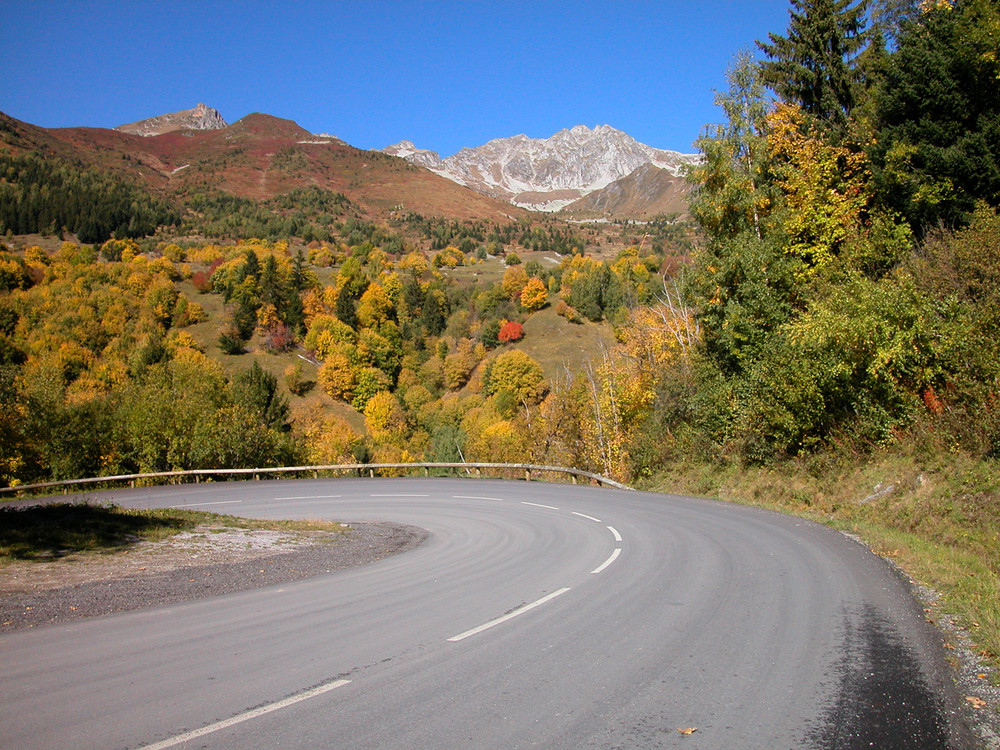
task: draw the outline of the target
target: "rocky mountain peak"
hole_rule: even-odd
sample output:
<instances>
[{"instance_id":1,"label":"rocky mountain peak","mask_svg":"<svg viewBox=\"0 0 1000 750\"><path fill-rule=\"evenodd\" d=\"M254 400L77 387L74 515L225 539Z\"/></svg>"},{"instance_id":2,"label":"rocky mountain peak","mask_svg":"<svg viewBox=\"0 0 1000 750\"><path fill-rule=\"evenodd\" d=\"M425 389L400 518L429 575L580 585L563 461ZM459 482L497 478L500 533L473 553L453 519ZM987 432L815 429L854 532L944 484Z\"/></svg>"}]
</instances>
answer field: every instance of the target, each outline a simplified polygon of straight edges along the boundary
<instances>
[{"instance_id":1,"label":"rocky mountain peak","mask_svg":"<svg viewBox=\"0 0 1000 750\"><path fill-rule=\"evenodd\" d=\"M118 126L114 129L118 131L143 136L151 136L179 130L213 130L225 128L227 124L218 111L202 103L198 103L196 107L192 109L160 115L133 123Z\"/></svg>"},{"instance_id":2,"label":"rocky mountain peak","mask_svg":"<svg viewBox=\"0 0 1000 750\"><path fill-rule=\"evenodd\" d=\"M435 152L419 149L407 140L388 147L384 151L425 167L479 192L537 210L558 210L584 195L604 188L629 175L641 166L653 165L679 179L684 165L696 161L698 157L654 148L638 142L627 134L609 125L599 125L592 128L581 124L558 132L546 139L533 139L523 134L492 140L481 146L464 149L442 160Z\"/></svg>"}]
</instances>

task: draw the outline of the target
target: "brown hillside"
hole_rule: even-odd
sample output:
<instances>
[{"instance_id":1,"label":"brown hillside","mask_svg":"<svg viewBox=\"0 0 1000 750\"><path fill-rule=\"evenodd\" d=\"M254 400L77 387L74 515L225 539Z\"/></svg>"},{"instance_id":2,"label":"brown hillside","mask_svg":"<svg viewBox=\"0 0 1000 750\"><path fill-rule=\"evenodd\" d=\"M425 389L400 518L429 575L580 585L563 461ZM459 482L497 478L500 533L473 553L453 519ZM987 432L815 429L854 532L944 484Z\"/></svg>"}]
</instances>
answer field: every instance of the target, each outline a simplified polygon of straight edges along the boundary
<instances>
[{"instance_id":1,"label":"brown hillside","mask_svg":"<svg viewBox=\"0 0 1000 750\"><path fill-rule=\"evenodd\" d=\"M82 127L51 129L37 127L0 114L0 136L3 146L15 152L32 151L54 155L130 178L165 196L179 196L206 190L221 190L242 197L263 199L312 185L342 193L375 219L396 210L457 219L497 219L523 215L523 211L505 202L486 197L396 157L351 147L336 139L316 137L292 121L263 114L252 114L225 128L205 131L183 130L145 137L107 129Z\"/></svg>"},{"instance_id":2,"label":"brown hillside","mask_svg":"<svg viewBox=\"0 0 1000 750\"><path fill-rule=\"evenodd\" d=\"M669 171L646 163L627 176L616 181L601 190L595 191L564 208L564 213L570 215L601 216L612 216L621 218L648 219L658 215L675 213L685 217L688 212L688 197L692 188L683 176L675 176Z\"/></svg>"}]
</instances>

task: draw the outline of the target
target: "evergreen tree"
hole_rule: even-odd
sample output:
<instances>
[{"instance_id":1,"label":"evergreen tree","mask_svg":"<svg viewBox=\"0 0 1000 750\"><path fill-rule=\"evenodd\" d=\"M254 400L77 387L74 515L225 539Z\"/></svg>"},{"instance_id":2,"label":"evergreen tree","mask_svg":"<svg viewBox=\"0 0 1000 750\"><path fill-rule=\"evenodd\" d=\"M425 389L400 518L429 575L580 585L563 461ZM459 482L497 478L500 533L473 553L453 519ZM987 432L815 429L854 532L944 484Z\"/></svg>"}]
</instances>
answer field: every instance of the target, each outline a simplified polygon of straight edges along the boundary
<instances>
[{"instance_id":1,"label":"evergreen tree","mask_svg":"<svg viewBox=\"0 0 1000 750\"><path fill-rule=\"evenodd\" d=\"M266 371L255 361L251 368L237 372L233 377L231 383L231 399L233 404L243 407L247 412L257 418L265 428L281 431L287 431L291 428L288 423L289 409L287 401L278 391L277 377Z\"/></svg>"},{"instance_id":2,"label":"evergreen tree","mask_svg":"<svg viewBox=\"0 0 1000 750\"><path fill-rule=\"evenodd\" d=\"M906 25L886 69L877 104L880 129L872 154L881 198L891 208L902 212L919 233L935 225L962 226L979 200L995 207L1000 205L1000 51L995 40L1000 29L1000 10L994 0L968 0L947 6L929 8L917 22Z\"/></svg>"},{"instance_id":3,"label":"evergreen tree","mask_svg":"<svg viewBox=\"0 0 1000 750\"><path fill-rule=\"evenodd\" d=\"M786 37L769 33L770 43L757 42L758 46L770 59L761 65L763 79L782 100L799 105L808 113L838 132L844 129L855 103L855 88L858 78L856 59L868 40L864 30L865 0L791 0L790 23Z\"/></svg>"}]
</instances>

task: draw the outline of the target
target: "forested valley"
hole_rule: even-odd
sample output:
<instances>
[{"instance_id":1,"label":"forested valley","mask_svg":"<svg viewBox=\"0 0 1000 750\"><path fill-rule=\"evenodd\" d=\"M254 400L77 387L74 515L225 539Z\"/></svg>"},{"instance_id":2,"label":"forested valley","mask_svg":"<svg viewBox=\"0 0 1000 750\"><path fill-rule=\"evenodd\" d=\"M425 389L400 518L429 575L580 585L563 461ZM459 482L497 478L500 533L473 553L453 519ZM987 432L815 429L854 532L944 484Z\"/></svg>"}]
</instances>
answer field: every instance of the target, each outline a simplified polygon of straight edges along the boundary
<instances>
[{"instance_id":1,"label":"forested valley","mask_svg":"<svg viewBox=\"0 0 1000 750\"><path fill-rule=\"evenodd\" d=\"M990 0L899 1L793 0L789 29L760 42L763 63L747 52L737 54L718 100L727 121L707 128L698 145L705 158L690 174L698 240L672 220L648 225L628 247L609 250L582 227L554 221L460 222L409 215L374 222L355 217L345 197L315 189L265 203L204 193L180 211L31 159L4 157L0 196L8 249L0 254L0 483L183 469L379 461L516 461L575 466L646 487L708 494L791 509L863 532L912 571L955 597L988 653L1000 656L1000 346L1000 9ZM73 180L132 214L91 212L94 222L70 229L78 235L51 250L19 243L15 235L72 226L50 203ZM590 341L579 362L568 355Z\"/></svg>"}]
</instances>

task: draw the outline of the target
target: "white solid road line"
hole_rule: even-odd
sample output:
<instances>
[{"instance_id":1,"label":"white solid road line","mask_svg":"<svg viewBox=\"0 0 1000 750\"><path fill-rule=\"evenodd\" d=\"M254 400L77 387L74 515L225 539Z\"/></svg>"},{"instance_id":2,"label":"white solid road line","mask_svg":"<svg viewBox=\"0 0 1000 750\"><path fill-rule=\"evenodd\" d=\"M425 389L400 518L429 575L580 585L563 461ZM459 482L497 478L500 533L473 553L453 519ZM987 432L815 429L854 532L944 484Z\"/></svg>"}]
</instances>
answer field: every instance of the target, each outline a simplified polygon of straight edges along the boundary
<instances>
[{"instance_id":1,"label":"white solid road line","mask_svg":"<svg viewBox=\"0 0 1000 750\"><path fill-rule=\"evenodd\" d=\"M522 504L543 508L555 510L559 510L559 508L553 506L536 503L526 501L522 501Z\"/></svg>"},{"instance_id":2,"label":"white solid road line","mask_svg":"<svg viewBox=\"0 0 1000 750\"><path fill-rule=\"evenodd\" d=\"M337 679L277 702L256 708L235 716L154 744L142 746L141 750L163 750L234 725L266 714L322 694L350 683L348 679Z\"/></svg>"},{"instance_id":3,"label":"white solid road line","mask_svg":"<svg viewBox=\"0 0 1000 750\"><path fill-rule=\"evenodd\" d=\"M570 588L562 588L547 595L536 601L516 609L501 617L447 639L449 642L457 642L469 637L477 634L502 623L545 603L570 590Z\"/></svg>"},{"instance_id":4,"label":"white solid road line","mask_svg":"<svg viewBox=\"0 0 1000 750\"><path fill-rule=\"evenodd\" d=\"M453 496L453 499L480 500L503 502L502 498L479 496Z\"/></svg>"},{"instance_id":5,"label":"white solid road line","mask_svg":"<svg viewBox=\"0 0 1000 750\"><path fill-rule=\"evenodd\" d=\"M430 497L426 494L407 494L402 493L398 494L370 494L369 497L372 498L425 498Z\"/></svg>"},{"instance_id":6,"label":"white solid road line","mask_svg":"<svg viewBox=\"0 0 1000 750\"><path fill-rule=\"evenodd\" d=\"M605 569L617 559L621 552L621 548L616 548L608 559L603 563L596 569L591 572L593 574L597 574L601 572Z\"/></svg>"},{"instance_id":7,"label":"white solid road line","mask_svg":"<svg viewBox=\"0 0 1000 750\"><path fill-rule=\"evenodd\" d=\"M600 519L581 513L573 511L573 514L584 518L598 523L603 523Z\"/></svg>"}]
</instances>

